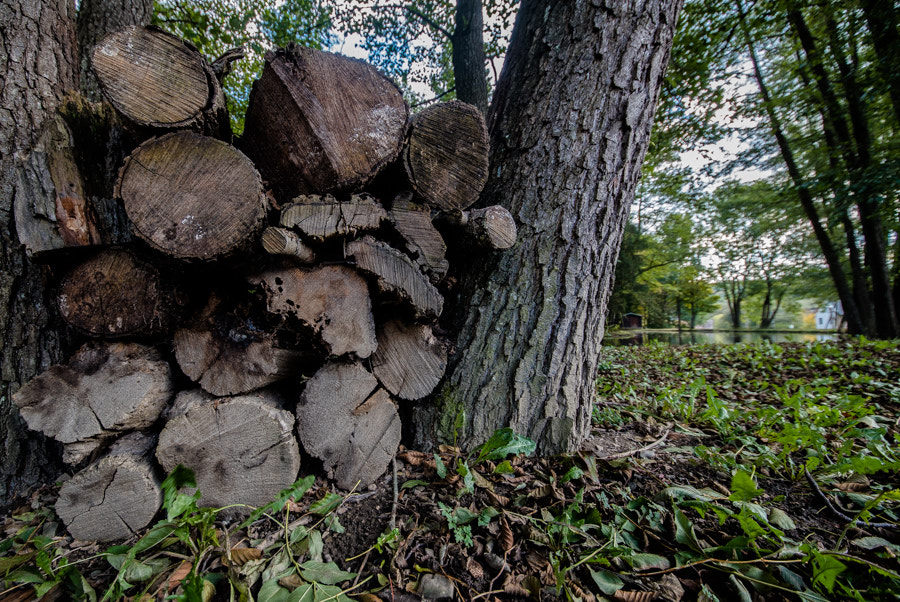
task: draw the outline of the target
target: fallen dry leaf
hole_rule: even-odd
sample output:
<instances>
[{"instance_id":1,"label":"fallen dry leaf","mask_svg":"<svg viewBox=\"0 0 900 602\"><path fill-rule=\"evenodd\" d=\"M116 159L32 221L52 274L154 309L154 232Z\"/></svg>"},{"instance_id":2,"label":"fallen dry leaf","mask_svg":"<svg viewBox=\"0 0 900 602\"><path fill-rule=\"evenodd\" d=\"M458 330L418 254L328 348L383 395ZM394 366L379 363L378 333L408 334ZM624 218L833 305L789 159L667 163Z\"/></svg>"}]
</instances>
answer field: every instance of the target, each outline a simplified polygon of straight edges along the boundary
<instances>
[{"instance_id":1,"label":"fallen dry leaf","mask_svg":"<svg viewBox=\"0 0 900 602\"><path fill-rule=\"evenodd\" d=\"M239 548L232 548L230 552L231 559L233 564L239 566L244 564L252 560L257 560L261 558L263 553L262 550L254 548L246 548L243 547Z\"/></svg>"},{"instance_id":2,"label":"fallen dry leaf","mask_svg":"<svg viewBox=\"0 0 900 602\"><path fill-rule=\"evenodd\" d=\"M624 602L651 602L657 594L655 592L641 591L629 591L617 590L613 596L613 600Z\"/></svg>"},{"instance_id":3,"label":"fallen dry leaf","mask_svg":"<svg viewBox=\"0 0 900 602\"><path fill-rule=\"evenodd\" d=\"M467 570L472 577L476 579L482 579L484 576L484 570L480 563L479 563L473 558L469 556L466 566Z\"/></svg>"},{"instance_id":4,"label":"fallen dry leaf","mask_svg":"<svg viewBox=\"0 0 900 602\"><path fill-rule=\"evenodd\" d=\"M192 562L185 560L171 573L165 585L166 589L170 591L176 589L188 575L193 567Z\"/></svg>"},{"instance_id":5,"label":"fallen dry leaf","mask_svg":"<svg viewBox=\"0 0 900 602\"><path fill-rule=\"evenodd\" d=\"M501 518L500 521L500 540L499 540L501 547L505 552L509 552L514 546L514 538L512 530L507 522L505 518Z\"/></svg>"},{"instance_id":6,"label":"fallen dry leaf","mask_svg":"<svg viewBox=\"0 0 900 602\"><path fill-rule=\"evenodd\" d=\"M530 597L531 593L521 585L521 584L525 577L522 575L515 575L509 574L503 583L503 588L506 593L511 595L523 597Z\"/></svg>"},{"instance_id":7,"label":"fallen dry leaf","mask_svg":"<svg viewBox=\"0 0 900 602\"><path fill-rule=\"evenodd\" d=\"M291 574L281 578L278 581L279 585L288 589L293 592L297 588L304 584L304 581L295 573L291 573Z\"/></svg>"}]
</instances>

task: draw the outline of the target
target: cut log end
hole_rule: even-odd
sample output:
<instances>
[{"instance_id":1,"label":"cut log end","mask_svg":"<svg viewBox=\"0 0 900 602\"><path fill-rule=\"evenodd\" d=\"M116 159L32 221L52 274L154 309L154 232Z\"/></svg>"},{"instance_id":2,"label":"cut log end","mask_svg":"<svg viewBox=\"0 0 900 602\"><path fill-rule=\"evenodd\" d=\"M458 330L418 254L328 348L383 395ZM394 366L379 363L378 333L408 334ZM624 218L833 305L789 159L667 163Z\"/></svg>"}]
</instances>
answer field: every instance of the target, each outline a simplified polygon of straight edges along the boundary
<instances>
[{"instance_id":1,"label":"cut log end","mask_svg":"<svg viewBox=\"0 0 900 602\"><path fill-rule=\"evenodd\" d=\"M92 64L106 96L119 111L138 124L159 127L177 127L191 124L210 103L214 91L211 87L209 68L199 53L174 36L160 30L137 27L128 27L112 33L101 40L92 53Z\"/></svg>"},{"instance_id":2,"label":"cut log end","mask_svg":"<svg viewBox=\"0 0 900 602\"><path fill-rule=\"evenodd\" d=\"M489 142L487 128L481 113L476 107L457 101L433 105L417 114L413 120L408 143L404 151L405 165L409 179L416 191L428 204L445 211L462 210L472 205L478 198L487 181Z\"/></svg>"},{"instance_id":3,"label":"cut log end","mask_svg":"<svg viewBox=\"0 0 900 602\"><path fill-rule=\"evenodd\" d=\"M307 383L297 407L297 430L301 443L309 454L322 460L324 467L342 489L366 487L384 473L400 442L401 426L396 407L387 392L379 388L376 378L359 364L336 363L332 362L320 369Z\"/></svg>"},{"instance_id":4,"label":"cut log end","mask_svg":"<svg viewBox=\"0 0 900 602\"><path fill-rule=\"evenodd\" d=\"M447 361L446 346L433 335L431 328L424 325L414 325L408 326L398 321L392 321L382 326L378 334L378 348L372 358L372 369L379 382L393 394L402 399L411 400L421 399L431 393L438 384L444 373Z\"/></svg>"},{"instance_id":5,"label":"cut log end","mask_svg":"<svg viewBox=\"0 0 900 602\"><path fill-rule=\"evenodd\" d=\"M215 139L190 132L177 132L153 139L141 145L126 162L120 177L118 192L139 236L161 251L178 258L207 260L219 258L247 245L262 230L266 209L266 202L259 175L248 158L231 146Z\"/></svg>"}]
</instances>

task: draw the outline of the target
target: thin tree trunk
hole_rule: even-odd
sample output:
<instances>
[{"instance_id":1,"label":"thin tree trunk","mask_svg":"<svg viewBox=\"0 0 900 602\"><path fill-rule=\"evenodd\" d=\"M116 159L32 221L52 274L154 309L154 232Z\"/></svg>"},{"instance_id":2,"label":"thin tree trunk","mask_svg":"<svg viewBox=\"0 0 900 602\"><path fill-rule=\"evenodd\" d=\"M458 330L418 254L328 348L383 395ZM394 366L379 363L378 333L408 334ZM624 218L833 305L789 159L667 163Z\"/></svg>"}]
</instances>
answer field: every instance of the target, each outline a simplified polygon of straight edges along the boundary
<instances>
[{"instance_id":1,"label":"thin tree trunk","mask_svg":"<svg viewBox=\"0 0 900 602\"><path fill-rule=\"evenodd\" d=\"M753 42L746 24L745 14L742 3L738 1L737 6L740 17L740 24L752 63L754 74L773 134L776 140L800 202L813 228L844 310L849 332L855 334L864 333L864 327L857 307L841 263L840 255L828 233L822 225L818 212L809 189L800 172L788 141L777 115L760 67Z\"/></svg>"},{"instance_id":2,"label":"thin tree trunk","mask_svg":"<svg viewBox=\"0 0 900 602\"><path fill-rule=\"evenodd\" d=\"M795 5L788 9L788 17L797 34L805 53L818 88L824 102L824 114L837 136L840 152L847 166L850 181L855 184L859 198L857 202L865 243L866 260L870 270L877 334L883 338L892 338L898 334L898 323L890 288L890 277L887 264L887 249L881 219L878 213L878 206L871 193L866 194L865 171L871 164L870 139L861 99L853 86L845 86L845 93L848 99L848 109L844 112L824 65L814 37L808 27L801 10ZM852 139L846 116L847 114L854 125L854 135Z\"/></svg>"},{"instance_id":3,"label":"thin tree trunk","mask_svg":"<svg viewBox=\"0 0 900 602\"><path fill-rule=\"evenodd\" d=\"M135 25L144 26L149 24L153 13L153 0L83 0L79 6L77 21L77 36L80 59L80 79L82 91L90 100L97 101L101 99L99 83L90 63L91 50L105 35L123 27Z\"/></svg>"},{"instance_id":4,"label":"thin tree trunk","mask_svg":"<svg viewBox=\"0 0 900 602\"><path fill-rule=\"evenodd\" d=\"M861 4L872 39L877 58L878 68L887 85L897 125L900 126L900 33L898 33L898 19L893 0L863 0Z\"/></svg>"},{"instance_id":5,"label":"thin tree trunk","mask_svg":"<svg viewBox=\"0 0 900 602\"><path fill-rule=\"evenodd\" d=\"M492 174L480 203L505 205L521 227L517 245L485 261L469 259L462 268L460 289L450 313L458 350L430 413L421 412L416 435L420 443L450 440L469 448L486 440L495 429L507 426L537 442L539 454L574 449L588 436L593 383L620 241L649 137L651 123L668 56L680 0L649 0L636 9L631 4L573 1L527 0L520 7L506 61L491 108Z\"/></svg>"},{"instance_id":6,"label":"thin tree trunk","mask_svg":"<svg viewBox=\"0 0 900 602\"><path fill-rule=\"evenodd\" d=\"M485 73L485 58L483 34L482 0L457 0L455 16L455 28L451 39L454 76L457 99L476 106L482 114L486 115L488 107L488 94Z\"/></svg>"},{"instance_id":7,"label":"thin tree trunk","mask_svg":"<svg viewBox=\"0 0 900 602\"><path fill-rule=\"evenodd\" d=\"M47 309L51 304L47 296L47 272L27 259L15 233L12 215L12 207L16 184L15 162L17 153L25 151L33 145L43 122L57 106L64 93L77 88L77 66L74 21L74 4L66 0L50 0L43 2L22 2L18 0L0 0L0 9L4 22L0 30L0 63L2 104L4 116L0 122L0 431L3 443L0 449L0 505L4 505L36 484L56 476L56 467L46 452L44 440L28 437L21 419L11 401L11 396L23 383L62 359L60 327L52 319Z\"/></svg>"}]
</instances>

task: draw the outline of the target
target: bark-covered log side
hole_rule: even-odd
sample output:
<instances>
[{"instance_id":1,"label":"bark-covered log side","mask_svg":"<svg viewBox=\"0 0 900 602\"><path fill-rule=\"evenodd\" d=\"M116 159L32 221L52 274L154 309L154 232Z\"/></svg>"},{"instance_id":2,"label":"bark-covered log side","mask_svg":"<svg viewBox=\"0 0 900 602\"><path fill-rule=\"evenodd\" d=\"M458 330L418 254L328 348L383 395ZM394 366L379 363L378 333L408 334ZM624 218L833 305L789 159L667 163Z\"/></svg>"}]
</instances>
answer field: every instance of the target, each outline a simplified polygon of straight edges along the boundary
<instances>
[{"instance_id":1,"label":"bark-covered log side","mask_svg":"<svg viewBox=\"0 0 900 602\"><path fill-rule=\"evenodd\" d=\"M258 507L270 502L280 491L294 483L300 468L299 448L293 432L294 416L281 408L283 400L270 389L235 397L215 398L200 390L181 392L176 399L167 423L160 435L156 456L167 473L180 463L194 470L201 496L201 506L219 507L235 504L245 504Z\"/></svg>"},{"instance_id":2,"label":"bark-covered log side","mask_svg":"<svg viewBox=\"0 0 900 602\"><path fill-rule=\"evenodd\" d=\"M151 348L133 343L89 344L82 347L67 364L52 366L28 382L12 398L29 427L64 444L63 461L72 465L81 462L108 440L124 432L147 428L155 422L175 394L175 385L169 365Z\"/></svg>"},{"instance_id":3,"label":"bark-covered log side","mask_svg":"<svg viewBox=\"0 0 900 602\"><path fill-rule=\"evenodd\" d=\"M410 129L409 139L403 153L403 163L412 186L426 203L444 211L462 210L472 205L477 200L488 178L489 141L487 128L482 114L474 106L454 101L434 105L424 110L413 118Z\"/></svg>"},{"instance_id":4,"label":"bark-covered log side","mask_svg":"<svg viewBox=\"0 0 900 602\"><path fill-rule=\"evenodd\" d=\"M607 304L622 232L648 142L652 118L681 1L653 0L642 3L531 0L522 3L491 112L492 178L480 200L484 204L501 204L510 210L521 230L516 248L462 267L462 301L454 307L457 353L438 396L434 420L418 432L419 443L451 438L457 418L464 426L458 440L467 448L485 441L498 427L508 426L537 442L539 453L553 453L576 448L589 432L592 393Z\"/></svg>"},{"instance_id":5,"label":"bark-covered log side","mask_svg":"<svg viewBox=\"0 0 900 602\"><path fill-rule=\"evenodd\" d=\"M371 300L366 282L356 271L349 267L338 265L327 265L309 270L294 268L267 271L249 279L251 283L261 285L266 293L269 312L295 318L315 335L327 355L337 356L351 354L358 358L367 358L376 350L376 342Z\"/></svg>"},{"instance_id":6,"label":"bark-covered log side","mask_svg":"<svg viewBox=\"0 0 900 602\"><path fill-rule=\"evenodd\" d=\"M174 283L168 282L152 264L138 258L133 252L120 248L109 248L76 265L61 281L57 301L60 314L67 323L88 336L114 338L169 333L183 312L187 299L176 287Z\"/></svg>"},{"instance_id":7,"label":"bark-covered log side","mask_svg":"<svg viewBox=\"0 0 900 602\"><path fill-rule=\"evenodd\" d=\"M443 307L443 298L429 280L405 254L369 236L365 236L361 239L352 241L346 245L346 255L354 259L358 269L375 277L379 290L402 301L410 306L417 319L435 318L441 315Z\"/></svg>"},{"instance_id":8,"label":"bark-covered log side","mask_svg":"<svg viewBox=\"0 0 900 602\"><path fill-rule=\"evenodd\" d=\"M20 163L18 171L18 184L14 202L16 229L20 242L25 245L27 253L33 257L57 249L80 246L96 245L102 242L98 221L86 196L84 182L77 163L75 141L70 129L61 115L55 114L45 122L44 130L36 144Z\"/></svg>"},{"instance_id":9,"label":"bark-covered log side","mask_svg":"<svg viewBox=\"0 0 900 602\"><path fill-rule=\"evenodd\" d=\"M267 204L258 173L248 158L235 148L221 141L195 133L182 131L152 139L141 145L128 159L121 171L118 192L139 236L158 250L178 258L207 260L221 257L247 246L263 227Z\"/></svg>"},{"instance_id":10,"label":"bark-covered log side","mask_svg":"<svg viewBox=\"0 0 900 602\"><path fill-rule=\"evenodd\" d=\"M392 226L402 238L407 250L419 266L429 277L433 283L441 282L450 267L445 257L447 250L444 240L432 223L430 210L419 205L413 203L407 198L410 194L398 196L394 201L388 215Z\"/></svg>"},{"instance_id":11,"label":"bark-covered log side","mask_svg":"<svg viewBox=\"0 0 900 602\"><path fill-rule=\"evenodd\" d=\"M330 195L301 195L283 209L280 218L280 225L286 228L295 228L311 239L320 241L337 236L350 237L361 231L369 231L378 229L382 221L387 218L387 213L377 200L367 194L353 195L346 201L340 201Z\"/></svg>"},{"instance_id":12,"label":"bark-covered log side","mask_svg":"<svg viewBox=\"0 0 900 602\"><path fill-rule=\"evenodd\" d=\"M61 330L50 314L44 270L29 261L16 236L12 207L16 182L15 166L18 153L27 152L36 141L45 119L51 115L66 91L77 89L77 67L73 3L67 1L25 2L18 0L0 0L3 25L0 29L0 110L0 441L0 507L37 484L55 477L59 468L48 456L43 442L27 434L10 397L22 383L61 359Z\"/></svg>"},{"instance_id":13,"label":"bark-covered log side","mask_svg":"<svg viewBox=\"0 0 900 602\"><path fill-rule=\"evenodd\" d=\"M163 496L157 471L151 452L153 440L136 433L123 439L124 446L117 444L109 454L76 474L61 486L55 510L74 539L86 541L109 541L122 540L135 536L151 522L162 504ZM128 445L130 439L142 440L138 445ZM143 445L144 440L151 446Z\"/></svg>"},{"instance_id":14,"label":"bark-covered log side","mask_svg":"<svg viewBox=\"0 0 900 602\"><path fill-rule=\"evenodd\" d=\"M307 383L296 408L298 436L307 453L322 460L324 469L342 489L366 487L384 473L400 442L401 426L397 410L388 393L379 387L376 378L359 363L348 364L331 362L322 367Z\"/></svg>"},{"instance_id":15,"label":"bark-covered log side","mask_svg":"<svg viewBox=\"0 0 900 602\"><path fill-rule=\"evenodd\" d=\"M252 89L242 140L243 147L284 202L300 194L318 194L362 186L399 155L409 112L398 88L372 66L361 61L326 52L292 45L288 48L267 53L263 73Z\"/></svg>"},{"instance_id":16,"label":"bark-covered log side","mask_svg":"<svg viewBox=\"0 0 900 602\"><path fill-rule=\"evenodd\" d=\"M461 229L467 242L482 247L486 250L504 250L513 246L516 242L518 229L514 218L506 208L498 205L493 205L486 207L467 211L447 213L442 216L442 222Z\"/></svg>"},{"instance_id":17,"label":"bark-covered log side","mask_svg":"<svg viewBox=\"0 0 900 602\"><path fill-rule=\"evenodd\" d=\"M83 93L92 101L101 101L100 85L91 65L91 54L94 47L103 37L115 31L128 26L145 26L150 23L153 13L153 0L82 0L79 4L77 20L77 37L80 60L80 82Z\"/></svg>"}]
</instances>

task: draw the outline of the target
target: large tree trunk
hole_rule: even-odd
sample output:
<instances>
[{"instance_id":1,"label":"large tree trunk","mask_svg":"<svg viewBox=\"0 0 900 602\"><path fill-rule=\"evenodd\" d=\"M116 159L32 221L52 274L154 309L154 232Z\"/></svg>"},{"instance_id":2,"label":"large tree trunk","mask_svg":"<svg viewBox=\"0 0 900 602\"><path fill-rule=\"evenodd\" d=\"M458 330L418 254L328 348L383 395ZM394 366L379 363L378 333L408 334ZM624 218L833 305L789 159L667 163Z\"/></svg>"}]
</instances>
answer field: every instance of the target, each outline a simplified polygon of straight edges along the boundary
<instances>
[{"instance_id":1,"label":"large tree trunk","mask_svg":"<svg viewBox=\"0 0 900 602\"><path fill-rule=\"evenodd\" d=\"M485 441L495 429L506 426L537 441L539 454L574 449L588 436L593 383L620 240L649 138L651 122L669 51L681 0L652 0L642 3L530 0L522 3L491 111L492 170L481 204L500 204L508 208L523 232L516 247L496 254L488 261L461 258L460 293L450 316L457 331L455 354L431 416L419 415L418 442L454 440L467 448Z\"/></svg>"},{"instance_id":2,"label":"large tree trunk","mask_svg":"<svg viewBox=\"0 0 900 602\"><path fill-rule=\"evenodd\" d=\"M457 0L455 15L455 28L451 37L454 78L457 99L476 106L483 115L487 113L488 105L488 93L485 72L486 59L484 50L482 4L482 0Z\"/></svg>"},{"instance_id":3,"label":"large tree trunk","mask_svg":"<svg viewBox=\"0 0 900 602\"><path fill-rule=\"evenodd\" d=\"M34 485L58 474L41 441L27 438L23 424L11 402L11 396L22 383L61 359L59 330L49 316L45 272L27 259L15 233L12 215L12 204L14 196L16 155L32 147L43 122L57 106L65 91L77 87L77 66L74 24L74 4L68 1L22 2L18 0L0 0L0 12L4 20L0 33L0 69L3 74L0 94L3 110L0 119L0 436L3 442L0 452L0 506Z\"/></svg>"}]
</instances>

